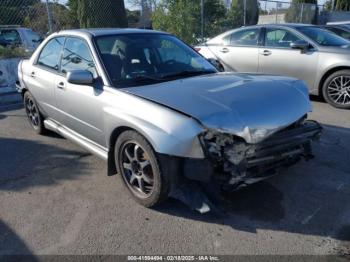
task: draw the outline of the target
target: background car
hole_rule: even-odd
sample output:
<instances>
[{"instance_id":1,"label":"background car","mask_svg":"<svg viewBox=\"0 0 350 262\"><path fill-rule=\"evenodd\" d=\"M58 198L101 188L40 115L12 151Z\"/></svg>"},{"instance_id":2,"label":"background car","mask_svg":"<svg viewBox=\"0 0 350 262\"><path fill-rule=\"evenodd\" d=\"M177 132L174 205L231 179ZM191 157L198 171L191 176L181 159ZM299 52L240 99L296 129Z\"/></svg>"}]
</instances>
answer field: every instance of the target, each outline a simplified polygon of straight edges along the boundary
<instances>
[{"instance_id":1,"label":"background car","mask_svg":"<svg viewBox=\"0 0 350 262\"><path fill-rule=\"evenodd\" d=\"M1 26L0 24L0 39L4 44L2 45L11 46L22 47L26 52L30 53L34 52L34 51L42 41L44 39L40 35L29 28L25 28L16 26Z\"/></svg>"},{"instance_id":2,"label":"background car","mask_svg":"<svg viewBox=\"0 0 350 262\"><path fill-rule=\"evenodd\" d=\"M294 78L228 73L218 73L212 65L190 47L175 37L165 33L147 30L117 29L101 30L74 30L57 33L48 38L28 60L24 60L19 64L18 73L26 111L30 124L36 132L41 134L47 129L60 133L108 162L108 173L112 175L118 172L129 190L138 202L146 206L153 206L169 196L183 196L181 200L195 194L189 194L195 182L217 182L227 189L235 189L264 179L274 174L281 168L293 165L303 158L312 158L311 141L318 138L321 128L317 123L305 119L311 107L305 83Z\"/></svg>"},{"instance_id":3,"label":"background car","mask_svg":"<svg viewBox=\"0 0 350 262\"><path fill-rule=\"evenodd\" d=\"M308 87L311 94L323 96L328 103L335 107L342 108L350 108L350 42L344 38L340 37L329 31L316 26L301 24L273 24L271 25L262 25L245 27L226 32L212 39L201 45L195 47L204 57L218 60L226 71L249 72L254 72L292 76L304 80Z\"/></svg>"},{"instance_id":4,"label":"background car","mask_svg":"<svg viewBox=\"0 0 350 262\"><path fill-rule=\"evenodd\" d=\"M350 24L347 23L343 24L328 24L324 26L323 27L328 30L331 31L336 34L348 40L350 40Z\"/></svg>"}]
</instances>

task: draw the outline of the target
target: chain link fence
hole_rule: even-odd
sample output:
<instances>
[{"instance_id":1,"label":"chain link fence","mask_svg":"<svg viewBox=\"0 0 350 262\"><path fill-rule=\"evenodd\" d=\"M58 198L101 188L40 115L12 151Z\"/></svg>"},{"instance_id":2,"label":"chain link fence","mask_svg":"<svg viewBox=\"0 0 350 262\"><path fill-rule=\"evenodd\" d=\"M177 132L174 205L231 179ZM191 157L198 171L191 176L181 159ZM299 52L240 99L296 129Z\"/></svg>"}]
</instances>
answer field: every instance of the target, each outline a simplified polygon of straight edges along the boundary
<instances>
[{"instance_id":1,"label":"chain link fence","mask_svg":"<svg viewBox=\"0 0 350 262\"><path fill-rule=\"evenodd\" d=\"M323 5L310 4L304 3L298 4L294 4L290 2L286 2L270 0L259 0L259 17L258 24L277 23L298 23L317 24L319 15L324 9Z\"/></svg>"},{"instance_id":2,"label":"chain link fence","mask_svg":"<svg viewBox=\"0 0 350 262\"><path fill-rule=\"evenodd\" d=\"M152 28L167 31L178 36L187 42L192 44L214 36L227 30L244 25L288 22L297 23L317 23L318 14L323 10L323 6L310 4L294 4L287 2L272 0L234 0L235 6L232 5L232 0L179 0L175 1L157 0L30 0L0 0L0 27L6 25L18 25L30 28L44 36L48 33L65 29L91 27L133 27Z\"/></svg>"}]
</instances>

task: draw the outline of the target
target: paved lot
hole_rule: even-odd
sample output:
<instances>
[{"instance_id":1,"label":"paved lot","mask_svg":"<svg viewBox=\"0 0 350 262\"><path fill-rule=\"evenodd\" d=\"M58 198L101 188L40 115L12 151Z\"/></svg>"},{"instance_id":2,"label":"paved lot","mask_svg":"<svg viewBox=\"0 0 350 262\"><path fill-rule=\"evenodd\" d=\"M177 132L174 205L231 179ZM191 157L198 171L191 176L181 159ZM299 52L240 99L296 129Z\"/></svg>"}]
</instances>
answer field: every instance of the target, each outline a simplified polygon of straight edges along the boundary
<instances>
[{"instance_id":1,"label":"paved lot","mask_svg":"<svg viewBox=\"0 0 350 262\"><path fill-rule=\"evenodd\" d=\"M220 216L212 214L201 215L189 210L186 206L172 199L156 210L147 209L135 204L122 184L119 177L106 177L106 164L101 160L89 154L71 142L53 134L49 136L37 136L30 129L22 109L14 107L0 109L0 254L181 254L342 254L350 252L350 111L336 110L322 102L313 100L314 112L310 117L324 124L325 130L322 139L315 147L316 160L306 163L302 163L290 169L281 176L277 176L230 195L228 203L224 205L228 215Z\"/></svg>"}]
</instances>

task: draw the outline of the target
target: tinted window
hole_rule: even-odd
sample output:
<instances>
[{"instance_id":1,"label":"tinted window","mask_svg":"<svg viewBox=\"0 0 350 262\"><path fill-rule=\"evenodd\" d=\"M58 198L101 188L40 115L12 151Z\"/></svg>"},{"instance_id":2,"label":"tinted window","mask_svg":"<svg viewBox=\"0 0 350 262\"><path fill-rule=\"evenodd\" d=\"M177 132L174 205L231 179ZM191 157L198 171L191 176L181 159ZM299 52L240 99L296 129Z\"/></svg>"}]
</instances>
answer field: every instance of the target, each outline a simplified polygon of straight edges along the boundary
<instances>
[{"instance_id":1,"label":"tinted window","mask_svg":"<svg viewBox=\"0 0 350 262\"><path fill-rule=\"evenodd\" d=\"M77 38L67 38L64 48L61 65L61 70L64 74L70 71L77 70L88 70L96 77L97 75L95 67L89 47L85 41Z\"/></svg>"},{"instance_id":2,"label":"tinted window","mask_svg":"<svg viewBox=\"0 0 350 262\"><path fill-rule=\"evenodd\" d=\"M330 28L326 28L329 30L344 38L349 39L350 39L350 32L347 31L339 28L328 27Z\"/></svg>"},{"instance_id":3,"label":"tinted window","mask_svg":"<svg viewBox=\"0 0 350 262\"><path fill-rule=\"evenodd\" d=\"M42 50L38 59L37 64L48 68L54 70L58 71L59 69L59 64L61 52L64 42L64 37L60 37L58 38L54 38L49 41Z\"/></svg>"},{"instance_id":4,"label":"tinted window","mask_svg":"<svg viewBox=\"0 0 350 262\"><path fill-rule=\"evenodd\" d=\"M15 44L21 44L21 41L20 36L17 30L13 29L5 29L0 31L0 35L8 42Z\"/></svg>"},{"instance_id":5,"label":"tinted window","mask_svg":"<svg viewBox=\"0 0 350 262\"><path fill-rule=\"evenodd\" d=\"M282 29L266 29L266 30L265 46L276 47L290 47L290 44L296 41L301 39L289 31Z\"/></svg>"},{"instance_id":6,"label":"tinted window","mask_svg":"<svg viewBox=\"0 0 350 262\"><path fill-rule=\"evenodd\" d=\"M318 27L304 26L306 27L301 27L297 28L298 30L316 42L320 45L325 46L342 46L349 45L350 43L349 41L325 29L322 29Z\"/></svg>"},{"instance_id":7,"label":"tinted window","mask_svg":"<svg viewBox=\"0 0 350 262\"><path fill-rule=\"evenodd\" d=\"M230 44L233 45L237 45L254 46L258 44L260 29L256 28L254 29L243 30L236 32L232 33L230 36Z\"/></svg>"}]
</instances>

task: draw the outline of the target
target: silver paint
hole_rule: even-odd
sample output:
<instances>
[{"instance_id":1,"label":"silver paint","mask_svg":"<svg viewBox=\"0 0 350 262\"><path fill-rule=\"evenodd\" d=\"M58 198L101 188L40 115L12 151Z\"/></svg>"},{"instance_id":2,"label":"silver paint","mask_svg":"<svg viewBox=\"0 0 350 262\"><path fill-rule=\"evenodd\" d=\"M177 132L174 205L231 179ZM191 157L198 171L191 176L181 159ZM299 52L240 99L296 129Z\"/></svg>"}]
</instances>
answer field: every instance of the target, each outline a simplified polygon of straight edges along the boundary
<instances>
[{"instance_id":1,"label":"silver paint","mask_svg":"<svg viewBox=\"0 0 350 262\"><path fill-rule=\"evenodd\" d=\"M96 51L92 38L96 34L127 33L140 32L136 30L104 30L100 31L72 30L53 34L42 43L30 59L19 64L19 76L22 88L28 89L33 95L38 103L41 110L48 119L45 124L49 127L72 139L89 150L104 158L109 150L115 145L111 143L112 133L120 128L130 128L136 130L144 136L158 153L191 158L205 158L198 136L209 129L213 129L243 137L248 143L257 143L282 128L294 122L311 110L306 87L302 82L292 78L246 74L221 73L205 76L195 77L146 86L121 89L112 87L104 68ZM102 78L102 83L90 85L75 85L68 82L65 76L51 72L34 64L44 45L51 39L58 36L79 36L87 42L91 50L98 75ZM142 31L142 32L157 33L153 31Z\"/></svg>"}]
</instances>

